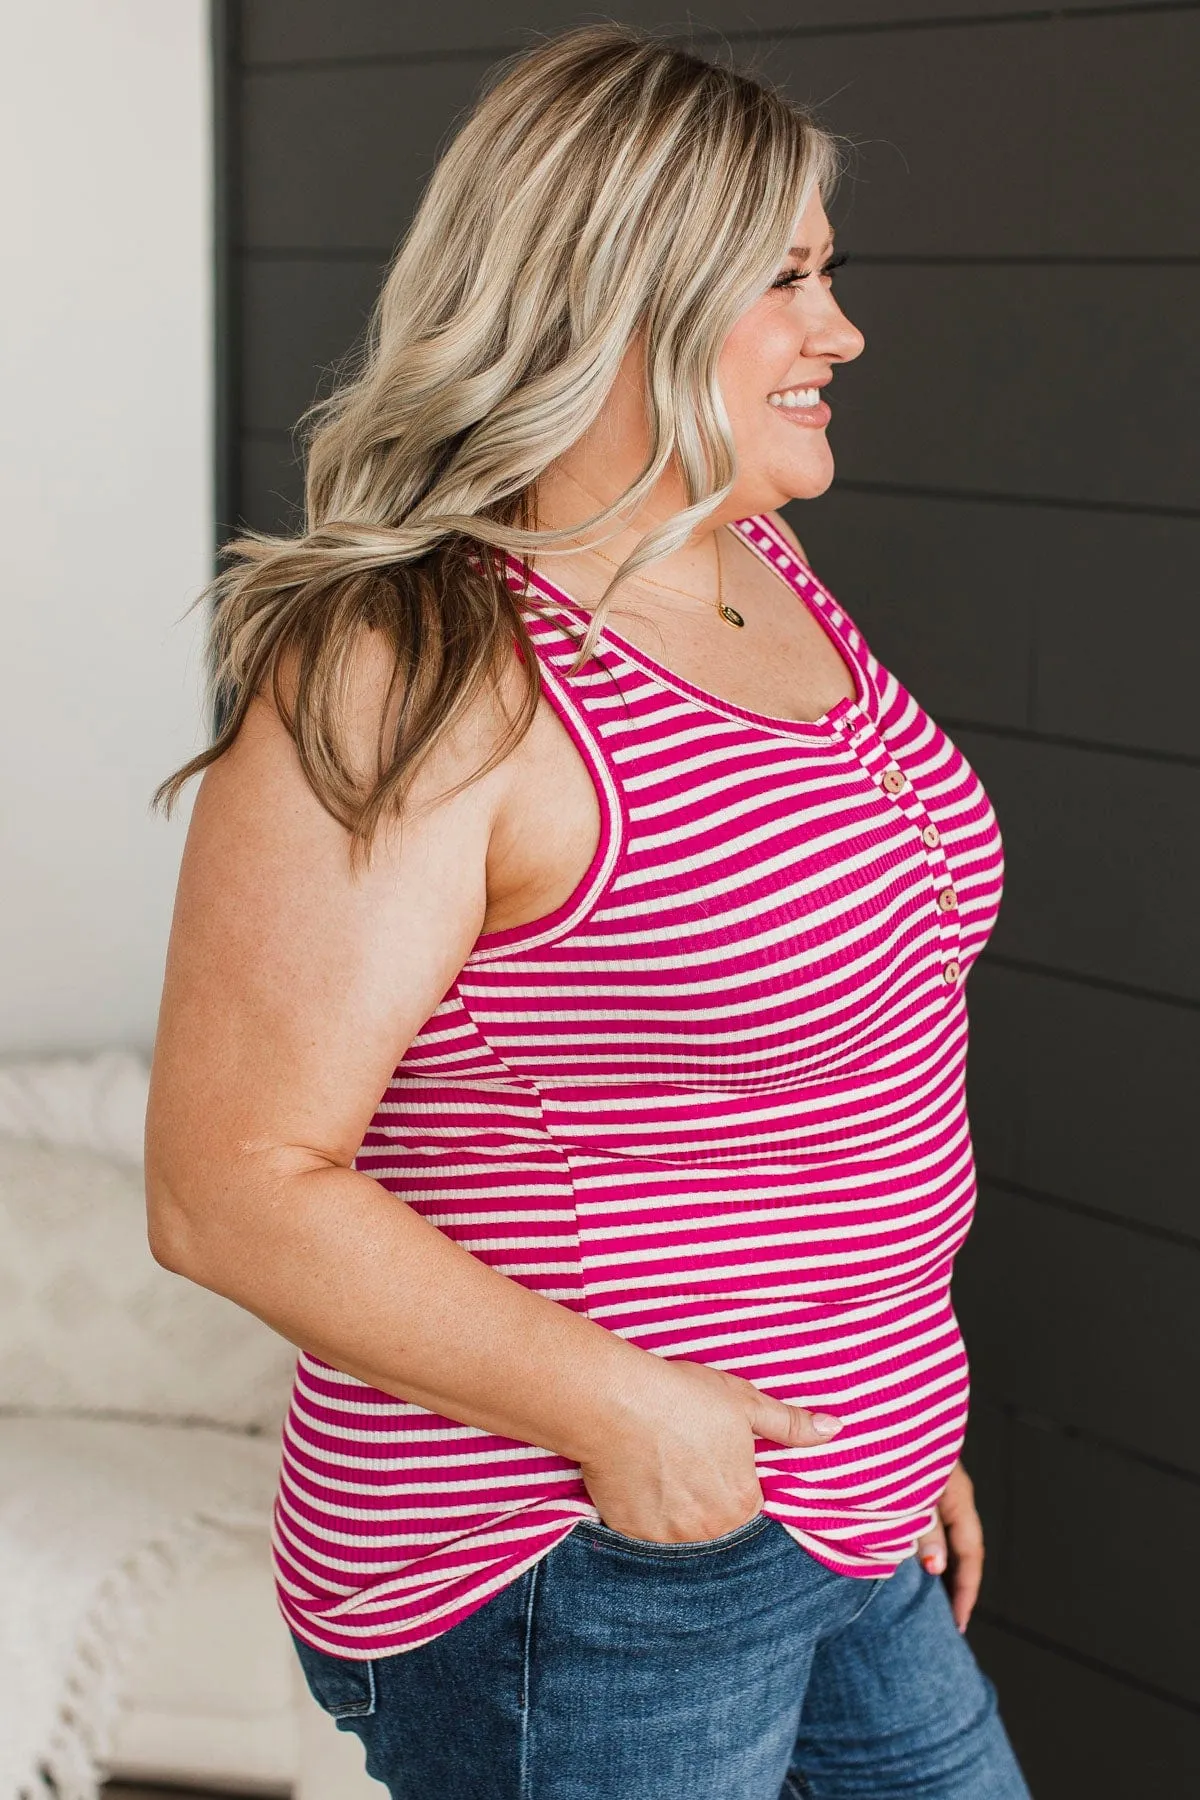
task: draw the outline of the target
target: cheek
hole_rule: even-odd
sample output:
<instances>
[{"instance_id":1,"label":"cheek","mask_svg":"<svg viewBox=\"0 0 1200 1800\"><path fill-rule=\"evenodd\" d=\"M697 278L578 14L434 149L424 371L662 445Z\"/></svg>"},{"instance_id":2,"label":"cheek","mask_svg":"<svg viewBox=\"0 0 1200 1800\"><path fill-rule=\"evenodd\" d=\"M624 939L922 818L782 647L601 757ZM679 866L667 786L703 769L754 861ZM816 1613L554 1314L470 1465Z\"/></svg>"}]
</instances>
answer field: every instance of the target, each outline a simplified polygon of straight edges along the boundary
<instances>
[{"instance_id":1,"label":"cheek","mask_svg":"<svg viewBox=\"0 0 1200 1800\"><path fill-rule=\"evenodd\" d=\"M794 337L778 314L778 296L773 295L767 300L758 302L734 327L725 340L718 363L718 379L731 421L743 420L749 423L760 418L768 393L787 380L795 359Z\"/></svg>"}]
</instances>

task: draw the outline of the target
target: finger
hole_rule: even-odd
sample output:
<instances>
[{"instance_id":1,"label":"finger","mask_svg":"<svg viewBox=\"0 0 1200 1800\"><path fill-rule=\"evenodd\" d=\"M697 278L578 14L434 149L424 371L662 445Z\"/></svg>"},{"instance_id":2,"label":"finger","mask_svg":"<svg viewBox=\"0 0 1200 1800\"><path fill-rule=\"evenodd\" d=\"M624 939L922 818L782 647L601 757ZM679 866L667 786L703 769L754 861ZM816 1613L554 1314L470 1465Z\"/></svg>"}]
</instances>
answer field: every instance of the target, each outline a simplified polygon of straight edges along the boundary
<instances>
[{"instance_id":1,"label":"finger","mask_svg":"<svg viewBox=\"0 0 1200 1800\"><path fill-rule=\"evenodd\" d=\"M951 1602L954 1618L960 1632L965 1632L980 1591L984 1562L983 1540L974 1534L960 1547L951 1533L951 1551L953 1559L953 1570L951 1580Z\"/></svg>"},{"instance_id":2,"label":"finger","mask_svg":"<svg viewBox=\"0 0 1200 1800\"><path fill-rule=\"evenodd\" d=\"M834 1415L789 1405L754 1390L750 1408L750 1422L755 1435L792 1447L812 1446L828 1441L843 1429L843 1422Z\"/></svg>"},{"instance_id":3,"label":"finger","mask_svg":"<svg viewBox=\"0 0 1200 1800\"><path fill-rule=\"evenodd\" d=\"M917 1554L922 1566L930 1575L939 1576L945 1572L948 1562L947 1542L944 1529L939 1519L917 1542Z\"/></svg>"}]
</instances>

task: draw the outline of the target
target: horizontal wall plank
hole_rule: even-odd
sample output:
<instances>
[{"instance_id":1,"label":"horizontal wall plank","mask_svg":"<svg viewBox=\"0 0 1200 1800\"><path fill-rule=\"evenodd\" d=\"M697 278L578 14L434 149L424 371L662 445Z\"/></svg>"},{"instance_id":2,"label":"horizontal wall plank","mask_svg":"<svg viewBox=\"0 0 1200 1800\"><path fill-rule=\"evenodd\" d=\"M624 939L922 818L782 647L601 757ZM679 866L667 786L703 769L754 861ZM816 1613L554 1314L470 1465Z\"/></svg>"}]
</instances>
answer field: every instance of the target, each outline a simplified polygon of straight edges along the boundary
<instances>
[{"instance_id":1,"label":"horizontal wall plank","mask_svg":"<svg viewBox=\"0 0 1200 1800\"><path fill-rule=\"evenodd\" d=\"M248 62L418 53L467 45L501 46L524 31L551 31L597 19L596 9L581 8L565 0L525 0L520 8L498 7L490 0L452 0L432 10L399 5L397 0L341 0L335 9L325 0L247 0L241 9L244 19L242 53ZM610 5L600 15L629 19L646 28L718 28L724 31L852 28L867 25L900 26L943 18L972 21L1020 9L997 0L693 0L687 5L671 5L662 0L646 0L638 6ZM1045 12L1094 12L1103 7L1124 8L1130 0L1067 0Z\"/></svg>"},{"instance_id":2,"label":"horizontal wall plank","mask_svg":"<svg viewBox=\"0 0 1200 1800\"><path fill-rule=\"evenodd\" d=\"M1200 63L1200 12L1078 20L1010 20L969 30L956 29L780 41L764 66L797 100L815 103L821 118L858 145L831 213L852 253L972 256L1158 256L1200 253L1200 232L1191 173L1200 161L1200 111L1195 104L1195 69ZM1020 128L1014 129L1013 94L1020 94Z\"/></svg>"},{"instance_id":3,"label":"horizontal wall plank","mask_svg":"<svg viewBox=\"0 0 1200 1800\"><path fill-rule=\"evenodd\" d=\"M1021 1637L999 1625L980 1621L972 1626L968 1637L982 1667L997 1687L1002 1715L1032 1792L1041 1800L1126 1800L1130 1796L1179 1796L1200 1791L1200 1716Z\"/></svg>"},{"instance_id":4,"label":"horizontal wall plank","mask_svg":"<svg viewBox=\"0 0 1200 1800\"><path fill-rule=\"evenodd\" d=\"M854 143L846 170L828 208L842 245L851 253L891 256L1043 254L1058 249L1054 234L1057 33L1044 22L927 31L783 40L776 45L765 67L794 100L814 108L821 120ZM1012 96L1020 92L1024 130L1012 128ZM1085 90L1077 103L1089 105Z\"/></svg>"},{"instance_id":5,"label":"horizontal wall plank","mask_svg":"<svg viewBox=\"0 0 1200 1800\"><path fill-rule=\"evenodd\" d=\"M1111 274L1080 266L851 266L839 275L842 306L864 335L866 348L855 362L834 370L830 439L843 479L937 489L1200 510L1200 436L1195 429L1194 394L1200 384L1200 340L1192 324L1200 309L1200 265ZM1116 395L1109 375L1132 355L1136 370L1127 394Z\"/></svg>"},{"instance_id":6,"label":"horizontal wall plank","mask_svg":"<svg viewBox=\"0 0 1200 1800\"><path fill-rule=\"evenodd\" d=\"M335 10L324 0L245 0L241 55L248 64L309 59L342 59L377 55L410 56L471 48L519 48L537 33L555 32L608 17L624 19L646 30L693 30L734 30L760 19L764 8L747 0L693 0L686 6L672 5L669 0L644 0L640 5L613 5L602 10L575 5L569 0L522 0L521 6L496 5L493 0L448 0L436 9L411 7L398 0L340 0ZM830 18L834 0L765 0L789 24L810 14L818 20ZM878 0L886 12L905 0Z\"/></svg>"},{"instance_id":7,"label":"horizontal wall plank","mask_svg":"<svg viewBox=\"0 0 1200 1800\"><path fill-rule=\"evenodd\" d=\"M1181 1398L1200 1392L1200 1242L1194 1251L983 1184L973 1228L955 1266L954 1299L969 1351L975 1391L993 1400L1042 1415L1200 1475L1200 1411Z\"/></svg>"},{"instance_id":8,"label":"horizontal wall plank","mask_svg":"<svg viewBox=\"0 0 1200 1800\"><path fill-rule=\"evenodd\" d=\"M1169 702L1170 691L1189 693L1200 687L1200 520L1155 518L1134 514L855 491L837 480L824 496L785 509L816 570L854 618L879 656L935 716L1021 727L1114 745L1200 756L1200 707Z\"/></svg>"},{"instance_id":9,"label":"horizontal wall plank","mask_svg":"<svg viewBox=\"0 0 1200 1800\"><path fill-rule=\"evenodd\" d=\"M1129 257L1200 252L1200 216L1195 203L1195 172L1200 160L1200 111L1195 102L1200 52L1200 10L1063 20L1055 31L1055 124L1052 144L1053 246L1058 254L1098 252L1107 242L1110 254ZM1122 272L1125 280L1147 279L1133 266Z\"/></svg>"},{"instance_id":10,"label":"horizontal wall plank","mask_svg":"<svg viewBox=\"0 0 1200 1800\"><path fill-rule=\"evenodd\" d=\"M1036 728L1105 742L1200 754L1200 706L1186 698L1200 689L1200 521L1115 514L1041 514L1042 528L1032 533L1046 549L1046 563L1038 569L1035 601L1036 669L1032 716Z\"/></svg>"},{"instance_id":11,"label":"horizontal wall plank","mask_svg":"<svg viewBox=\"0 0 1200 1800\"><path fill-rule=\"evenodd\" d=\"M1030 511L949 500L864 493L840 486L836 477L832 488L815 500L793 502L784 510L813 568L858 625L876 655L931 713L1020 728L1032 722L1034 610L1044 596L1035 572L1029 568L1024 539L1030 528Z\"/></svg>"},{"instance_id":12,"label":"horizontal wall plank","mask_svg":"<svg viewBox=\"0 0 1200 1800\"><path fill-rule=\"evenodd\" d=\"M968 1062L969 1107L977 1161L984 1175L1200 1242L1194 1115L1200 1084L1200 1011L996 965L984 957L967 984L971 1035Z\"/></svg>"},{"instance_id":13,"label":"horizontal wall plank","mask_svg":"<svg viewBox=\"0 0 1200 1800\"><path fill-rule=\"evenodd\" d=\"M1200 1487L1089 1444L1018 1422L1014 1432L1013 1553L1003 1612L1011 1622L1188 1703L1200 1703ZM1180 1407L1192 1405L1192 1395L1180 1391Z\"/></svg>"},{"instance_id":14,"label":"horizontal wall plank","mask_svg":"<svg viewBox=\"0 0 1200 1800\"><path fill-rule=\"evenodd\" d=\"M756 59L767 75L854 142L849 168L830 210L847 246L861 254L982 256L1200 254L1200 227L1191 198L1190 173L1200 159L1200 111L1193 104L1193 71L1200 63L1200 12L1082 21L1012 20L971 29L785 38ZM441 63L362 65L247 72L242 82L245 155L244 236L257 247L390 246L403 229L441 143L469 105L489 61L487 52ZM1013 130L1013 93L1021 95L1021 129Z\"/></svg>"},{"instance_id":15,"label":"horizontal wall plank","mask_svg":"<svg viewBox=\"0 0 1200 1800\"><path fill-rule=\"evenodd\" d=\"M386 271L374 261L323 261L311 258L261 259L246 257L241 264L240 353L243 372L242 427L249 431L291 430L311 401L332 388L336 370L361 336Z\"/></svg>"},{"instance_id":16,"label":"horizontal wall plank","mask_svg":"<svg viewBox=\"0 0 1200 1800\"><path fill-rule=\"evenodd\" d=\"M443 145L452 136L457 120L470 108L489 61L482 57L404 68L377 66L242 76L241 84L241 180L239 231L242 243L255 248L337 249L367 247L386 252L403 235Z\"/></svg>"},{"instance_id":17,"label":"horizontal wall plank","mask_svg":"<svg viewBox=\"0 0 1200 1800\"><path fill-rule=\"evenodd\" d=\"M990 949L1016 960L1113 981L1157 993L1200 1000L1200 968L1195 921L1200 872L1200 769L959 729L954 736L984 781L998 816L1006 847L1006 892Z\"/></svg>"}]
</instances>

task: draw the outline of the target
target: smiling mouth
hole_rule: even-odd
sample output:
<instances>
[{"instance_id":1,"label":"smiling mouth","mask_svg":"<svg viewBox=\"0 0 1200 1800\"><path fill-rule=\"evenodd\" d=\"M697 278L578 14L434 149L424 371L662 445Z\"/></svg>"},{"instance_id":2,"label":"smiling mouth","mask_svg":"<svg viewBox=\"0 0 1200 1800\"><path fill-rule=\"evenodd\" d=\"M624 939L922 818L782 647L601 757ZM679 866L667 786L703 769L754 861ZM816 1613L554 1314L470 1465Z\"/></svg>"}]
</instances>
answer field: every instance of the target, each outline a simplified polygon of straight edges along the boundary
<instances>
[{"instance_id":1,"label":"smiling mouth","mask_svg":"<svg viewBox=\"0 0 1200 1800\"><path fill-rule=\"evenodd\" d=\"M792 424L823 428L831 419L831 408L821 397L819 387L811 386L772 391L768 398L768 403L780 419Z\"/></svg>"},{"instance_id":2,"label":"smiling mouth","mask_svg":"<svg viewBox=\"0 0 1200 1800\"><path fill-rule=\"evenodd\" d=\"M792 410L815 407L821 403L819 387L815 386L799 387L773 391L768 397L768 403L775 407Z\"/></svg>"}]
</instances>

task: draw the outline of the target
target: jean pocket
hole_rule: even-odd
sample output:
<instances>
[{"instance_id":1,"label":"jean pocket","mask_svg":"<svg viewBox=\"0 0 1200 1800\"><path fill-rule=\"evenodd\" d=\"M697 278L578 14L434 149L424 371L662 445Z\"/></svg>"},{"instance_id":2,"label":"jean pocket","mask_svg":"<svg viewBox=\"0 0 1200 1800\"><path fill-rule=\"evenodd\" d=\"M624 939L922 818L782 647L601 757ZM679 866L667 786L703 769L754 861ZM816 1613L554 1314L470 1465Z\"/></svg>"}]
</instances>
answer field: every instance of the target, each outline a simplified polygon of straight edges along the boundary
<instances>
[{"instance_id":1,"label":"jean pocket","mask_svg":"<svg viewBox=\"0 0 1200 1800\"><path fill-rule=\"evenodd\" d=\"M756 1536L770 1524L770 1517L761 1511L730 1531L711 1539L665 1542L637 1538L621 1532L601 1522L586 1519L579 1521L571 1535L577 1536L641 1556L662 1559L692 1558L723 1551Z\"/></svg>"},{"instance_id":2,"label":"jean pocket","mask_svg":"<svg viewBox=\"0 0 1200 1800\"><path fill-rule=\"evenodd\" d=\"M375 1712L377 1698L374 1666L371 1661L360 1661L336 1656L316 1649L292 1631L292 1640L310 1691L319 1706L335 1720L367 1716Z\"/></svg>"}]
</instances>

